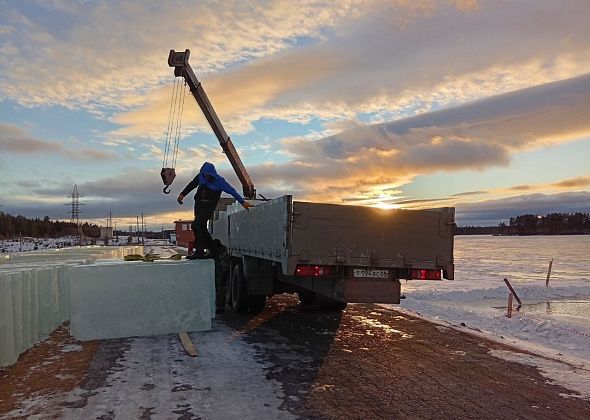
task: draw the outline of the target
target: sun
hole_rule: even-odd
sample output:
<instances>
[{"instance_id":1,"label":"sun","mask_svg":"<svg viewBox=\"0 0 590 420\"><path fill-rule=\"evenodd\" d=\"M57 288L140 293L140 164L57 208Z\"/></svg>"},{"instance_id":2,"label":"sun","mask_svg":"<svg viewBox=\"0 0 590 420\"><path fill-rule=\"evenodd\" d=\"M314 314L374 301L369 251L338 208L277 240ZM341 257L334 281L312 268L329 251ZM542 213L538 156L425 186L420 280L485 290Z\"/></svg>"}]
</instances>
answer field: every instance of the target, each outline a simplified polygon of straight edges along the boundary
<instances>
[{"instance_id":1,"label":"sun","mask_svg":"<svg viewBox=\"0 0 590 420\"><path fill-rule=\"evenodd\" d=\"M401 207L399 205L385 202L380 202L382 203L376 203L371 206L374 207L381 209L388 210L397 209Z\"/></svg>"}]
</instances>

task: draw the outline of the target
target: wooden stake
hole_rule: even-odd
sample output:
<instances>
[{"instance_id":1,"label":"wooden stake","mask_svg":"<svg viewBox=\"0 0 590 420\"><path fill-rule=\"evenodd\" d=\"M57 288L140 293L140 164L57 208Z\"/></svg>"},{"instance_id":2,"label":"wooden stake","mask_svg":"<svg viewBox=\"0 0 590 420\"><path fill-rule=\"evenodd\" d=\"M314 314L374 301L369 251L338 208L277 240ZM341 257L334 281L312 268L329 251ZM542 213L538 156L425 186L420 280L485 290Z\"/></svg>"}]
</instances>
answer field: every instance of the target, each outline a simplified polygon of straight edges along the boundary
<instances>
[{"instance_id":1,"label":"wooden stake","mask_svg":"<svg viewBox=\"0 0 590 420\"><path fill-rule=\"evenodd\" d=\"M178 334L180 335L179 336L182 344L184 348L186 353L190 356L193 357L197 356L197 352L190 338L186 332L182 332Z\"/></svg>"},{"instance_id":2,"label":"wooden stake","mask_svg":"<svg viewBox=\"0 0 590 420\"><path fill-rule=\"evenodd\" d=\"M511 318L512 314L513 304L513 293L509 293L507 311L507 315L505 315L509 318Z\"/></svg>"},{"instance_id":3,"label":"wooden stake","mask_svg":"<svg viewBox=\"0 0 590 420\"><path fill-rule=\"evenodd\" d=\"M505 278L504 281L512 294L514 295L514 297L518 303L518 305L516 309L518 312L522 305L522 302L514 290L507 278Z\"/></svg>"},{"instance_id":4,"label":"wooden stake","mask_svg":"<svg viewBox=\"0 0 590 420\"><path fill-rule=\"evenodd\" d=\"M550 286L549 285L550 278L552 267L553 260L552 258L549 264L547 276L546 281L546 287Z\"/></svg>"}]
</instances>

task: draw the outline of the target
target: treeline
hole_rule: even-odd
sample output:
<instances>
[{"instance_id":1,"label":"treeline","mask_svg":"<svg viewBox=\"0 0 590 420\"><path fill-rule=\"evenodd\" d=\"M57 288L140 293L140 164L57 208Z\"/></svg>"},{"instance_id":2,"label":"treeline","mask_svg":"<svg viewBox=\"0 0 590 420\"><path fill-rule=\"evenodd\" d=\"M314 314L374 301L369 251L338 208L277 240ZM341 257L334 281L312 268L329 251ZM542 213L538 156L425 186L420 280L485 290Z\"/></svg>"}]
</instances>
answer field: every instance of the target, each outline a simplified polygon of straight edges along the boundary
<instances>
[{"instance_id":1,"label":"treeline","mask_svg":"<svg viewBox=\"0 0 590 420\"><path fill-rule=\"evenodd\" d=\"M590 234L590 213L585 213L578 212L574 213L551 213L544 216L540 216L531 214L521 215L510 219L509 224L501 223L496 226L471 226L457 227L456 232L457 235L470 235L485 234L508 235L558 235L581 234Z\"/></svg>"},{"instance_id":2,"label":"treeline","mask_svg":"<svg viewBox=\"0 0 590 420\"><path fill-rule=\"evenodd\" d=\"M56 221L51 221L47 215L42 219L37 218L31 219L19 215L15 216L0 212L0 239L6 239L24 236L38 238L47 238L60 237L78 234L78 229L75 223ZM85 236L95 238L100 237L100 227L86 222L82 224L82 231Z\"/></svg>"}]
</instances>

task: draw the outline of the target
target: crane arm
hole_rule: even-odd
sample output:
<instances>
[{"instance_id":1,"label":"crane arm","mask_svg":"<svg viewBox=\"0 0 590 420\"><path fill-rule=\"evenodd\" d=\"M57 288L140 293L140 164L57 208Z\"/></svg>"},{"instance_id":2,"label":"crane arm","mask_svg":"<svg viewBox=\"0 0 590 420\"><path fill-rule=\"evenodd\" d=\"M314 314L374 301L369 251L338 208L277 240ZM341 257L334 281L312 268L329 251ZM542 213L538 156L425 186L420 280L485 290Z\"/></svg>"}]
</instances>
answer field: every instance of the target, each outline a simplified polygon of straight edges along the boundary
<instances>
[{"instance_id":1,"label":"crane arm","mask_svg":"<svg viewBox=\"0 0 590 420\"><path fill-rule=\"evenodd\" d=\"M256 192L253 183L236 150L230 138L227 134L221 122L209 100L201 84L196 77L188 61L190 53L189 48L182 52L177 52L171 49L168 60L169 67L174 67L174 73L176 77L182 76L185 80L192 94L193 95L215 134L223 150L230 162L243 187L244 197L252 199L256 198Z\"/></svg>"}]
</instances>

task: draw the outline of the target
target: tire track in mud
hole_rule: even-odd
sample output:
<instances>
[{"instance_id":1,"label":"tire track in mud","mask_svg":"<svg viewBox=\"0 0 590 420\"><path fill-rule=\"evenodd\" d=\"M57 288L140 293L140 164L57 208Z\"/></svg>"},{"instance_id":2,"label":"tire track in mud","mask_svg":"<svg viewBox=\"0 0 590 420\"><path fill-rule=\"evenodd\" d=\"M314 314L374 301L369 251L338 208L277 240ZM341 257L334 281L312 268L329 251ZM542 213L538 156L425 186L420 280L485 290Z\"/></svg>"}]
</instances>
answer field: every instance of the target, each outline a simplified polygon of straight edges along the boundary
<instances>
[{"instance_id":1,"label":"tire track in mud","mask_svg":"<svg viewBox=\"0 0 590 420\"><path fill-rule=\"evenodd\" d=\"M590 401L559 396L574 392L548 382L534 367L503 360L488 354L491 349L523 352L504 345L375 305L350 305L343 313L302 310L293 296L275 296L260 317L248 320L228 314L226 322L243 333L246 341L258 349L261 358L272 365L267 371L267 377L281 382L286 396L282 407L303 418L323 419L342 418L465 418L501 419L506 418L543 419L590 418Z\"/></svg>"}]
</instances>

